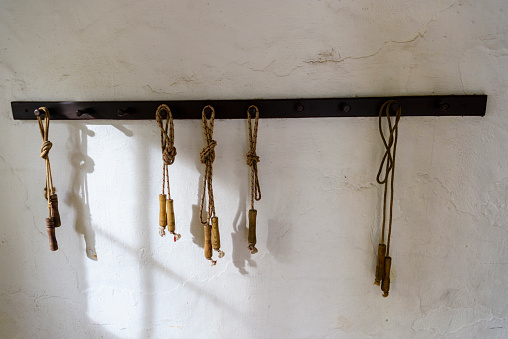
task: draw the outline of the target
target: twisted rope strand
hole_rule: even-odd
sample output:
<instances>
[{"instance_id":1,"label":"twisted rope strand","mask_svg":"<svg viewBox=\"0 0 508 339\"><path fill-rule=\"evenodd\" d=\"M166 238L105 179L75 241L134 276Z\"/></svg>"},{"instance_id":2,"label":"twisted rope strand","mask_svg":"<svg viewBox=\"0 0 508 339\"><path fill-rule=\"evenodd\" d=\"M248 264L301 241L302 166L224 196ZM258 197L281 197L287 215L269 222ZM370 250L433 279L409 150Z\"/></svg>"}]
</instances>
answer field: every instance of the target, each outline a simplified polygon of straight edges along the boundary
<instances>
[{"instance_id":1,"label":"twisted rope strand","mask_svg":"<svg viewBox=\"0 0 508 339\"><path fill-rule=\"evenodd\" d=\"M49 132L50 115L49 110L45 107L40 107L38 111L43 111L45 116L44 119L44 125L39 114L37 117L40 131L43 142L41 148L40 157L45 160L46 172L46 186L44 189L45 193L45 197L48 202L49 218L53 218L53 213L51 201L50 197L55 191L53 184L49 156L49 152L52 147L52 143L48 140Z\"/></svg>"},{"instance_id":2,"label":"twisted rope strand","mask_svg":"<svg viewBox=\"0 0 508 339\"><path fill-rule=\"evenodd\" d=\"M257 135L258 129L259 109L255 105L251 105L247 111L250 150L246 155L247 160L247 164L251 169L251 209L254 209L254 200L259 201L261 198L261 193L259 181L258 177L258 173L257 164L260 160L256 153ZM254 128L252 131L252 126L250 110L252 107L255 111L255 117Z\"/></svg>"},{"instance_id":3,"label":"twisted rope strand","mask_svg":"<svg viewBox=\"0 0 508 339\"><path fill-rule=\"evenodd\" d=\"M255 246L257 241L256 238L256 220L257 212L254 207L255 201L259 201L261 198L261 193L258 174L257 164L260 160L256 153L257 138L259 114L259 110L256 105L251 105L247 110L247 115L250 149L246 156L246 163L251 169L251 178L250 182L251 192L251 209L249 212L249 221L248 248L252 254L259 252ZM255 110L255 115L254 128L252 128L251 110Z\"/></svg>"},{"instance_id":4,"label":"twisted rope strand","mask_svg":"<svg viewBox=\"0 0 508 339\"><path fill-rule=\"evenodd\" d=\"M174 145L174 125L172 113L169 107L162 103L156 110L156 121L160 129L161 135L161 146L163 165L163 171L162 194L165 195L165 186L167 189L168 195L168 199L171 199L169 179L169 166L174 163L177 152L176 148ZM159 226L159 234L162 238L165 234L165 226ZM170 233L174 235L174 241L177 241L181 236L181 235L171 231ZM166 113L166 123L164 124L162 113L164 110Z\"/></svg>"},{"instance_id":5,"label":"twisted rope strand","mask_svg":"<svg viewBox=\"0 0 508 339\"><path fill-rule=\"evenodd\" d=\"M46 220L46 224L49 240L50 250L54 251L58 250L58 245L55 233L55 227L59 227L61 224L60 215L58 211L58 201L53 184L49 156L49 152L52 147L52 143L48 140L49 132L50 115L49 110L45 107L40 107L38 110L37 118L43 143L42 144L40 157L45 160L46 172L46 185L44 194L48 204L48 212L49 216ZM43 111L45 115L43 123L39 113Z\"/></svg>"},{"instance_id":6,"label":"twisted rope strand","mask_svg":"<svg viewBox=\"0 0 508 339\"><path fill-rule=\"evenodd\" d=\"M206 167L205 172L205 176L203 182L203 190L200 208L200 220L203 225L210 224L210 220L215 214L215 208L214 203L212 182L213 170L213 163L215 159L215 151L214 149L218 142L212 139L213 135L215 112L213 107L207 104L202 111L202 120L204 133L207 145L203 149L200 154L201 163L205 164ZM208 191L208 210L206 219L203 221L203 214L205 198L207 189ZM205 111L208 107L211 111L211 116L208 125Z\"/></svg>"},{"instance_id":7,"label":"twisted rope strand","mask_svg":"<svg viewBox=\"0 0 508 339\"><path fill-rule=\"evenodd\" d=\"M383 210L382 233L382 244L384 244L384 240L386 220L386 208L388 185L388 181L390 177L390 197L388 223L387 252L385 256L389 256L390 242L392 227L393 212L394 182L395 159L398 136L398 125L401 115L401 108L399 107L396 111L395 120L393 123L390 115L391 105L395 103L395 100L389 100L383 104L379 112L379 131L385 147L385 152L376 179L378 183L384 185ZM383 112L386 116L388 125L389 135L387 140L384 134L382 126L382 122ZM385 174L383 178L381 176L383 169L385 167Z\"/></svg>"}]
</instances>

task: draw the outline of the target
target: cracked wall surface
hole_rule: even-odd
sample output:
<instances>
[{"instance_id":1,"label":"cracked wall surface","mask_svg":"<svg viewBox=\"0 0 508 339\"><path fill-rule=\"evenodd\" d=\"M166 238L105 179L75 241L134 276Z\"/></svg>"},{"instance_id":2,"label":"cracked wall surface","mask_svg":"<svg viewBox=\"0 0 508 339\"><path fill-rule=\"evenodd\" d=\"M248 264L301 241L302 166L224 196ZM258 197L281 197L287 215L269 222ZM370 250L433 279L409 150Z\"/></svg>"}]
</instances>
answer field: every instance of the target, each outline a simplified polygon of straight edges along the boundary
<instances>
[{"instance_id":1,"label":"cracked wall surface","mask_svg":"<svg viewBox=\"0 0 508 339\"><path fill-rule=\"evenodd\" d=\"M196 1L181 3L161 1L5 1L0 2L0 293L0 338L391 338L508 338L508 26L506 1L325 0L312 2L265 1ZM45 229L44 162L39 157L41 141L36 121L13 121L9 102L19 100L137 100L379 96L423 94L489 94L486 117L402 117L397 154L392 249L394 281L387 299L373 284L377 245L379 241L382 191L375 179L383 150L375 118L260 120L257 150L263 199L258 204L258 253L252 256L247 248L247 215L249 207L249 169L245 164L248 142L246 121L216 121L214 136L217 141L213 183L225 257L213 268L203 257L203 236L198 214L203 167L198 156L204 144L201 121L175 121L177 157L169 172L180 241L158 237L157 202L161 181L160 135L155 121L123 122L52 122L49 139L54 143L50 155L63 225L57 231L59 250L51 254Z\"/></svg>"}]
</instances>

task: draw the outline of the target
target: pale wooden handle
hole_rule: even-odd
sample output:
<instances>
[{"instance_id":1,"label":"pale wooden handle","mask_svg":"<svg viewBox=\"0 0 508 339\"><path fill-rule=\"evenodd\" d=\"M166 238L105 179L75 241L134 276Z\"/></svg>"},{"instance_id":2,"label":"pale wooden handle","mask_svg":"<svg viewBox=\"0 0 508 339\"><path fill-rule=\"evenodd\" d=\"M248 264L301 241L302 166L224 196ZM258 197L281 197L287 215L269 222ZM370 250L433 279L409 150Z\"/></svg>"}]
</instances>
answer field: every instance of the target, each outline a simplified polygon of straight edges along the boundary
<instances>
[{"instance_id":1,"label":"pale wooden handle","mask_svg":"<svg viewBox=\"0 0 508 339\"><path fill-rule=\"evenodd\" d=\"M211 234L211 227L207 224L205 225L204 226L204 233L205 237L204 244L204 254L206 259L211 260L212 258L212 253Z\"/></svg>"},{"instance_id":2,"label":"pale wooden handle","mask_svg":"<svg viewBox=\"0 0 508 339\"><path fill-rule=\"evenodd\" d=\"M57 194L52 194L51 196L50 194L51 209L53 210L54 226L56 227L60 227L61 225L61 221L59 212L58 207L58 201Z\"/></svg>"},{"instance_id":3,"label":"pale wooden handle","mask_svg":"<svg viewBox=\"0 0 508 339\"><path fill-rule=\"evenodd\" d=\"M166 202L166 209L167 219L168 231L172 233L175 232L175 218L173 206L173 199L168 199Z\"/></svg>"},{"instance_id":4,"label":"pale wooden handle","mask_svg":"<svg viewBox=\"0 0 508 339\"><path fill-rule=\"evenodd\" d=\"M159 226L164 227L167 225L166 205L166 195L164 194L160 194L159 197L160 212L159 213Z\"/></svg>"},{"instance_id":5,"label":"pale wooden handle","mask_svg":"<svg viewBox=\"0 0 508 339\"><path fill-rule=\"evenodd\" d=\"M253 209L249 209L249 226L248 241L249 245L255 245L257 241L256 236L256 222L257 210Z\"/></svg>"},{"instance_id":6,"label":"pale wooden handle","mask_svg":"<svg viewBox=\"0 0 508 339\"><path fill-rule=\"evenodd\" d=\"M384 266L386 251L386 245L384 244L379 244L378 249L378 259L376 269L376 275L374 284L378 285L379 286L381 281L383 280L385 271L384 270Z\"/></svg>"},{"instance_id":7,"label":"pale wooden handle","mask_svg":"<svg viewBox=\"0 0 508 339\"><path fill-rule=\"evenodd\" d=\"M46 218L46 222L47 230L49 238L49 243L50 249L51 251L55 251L58 250L58 245L55 233L54 219L52 218Z\"/></svg>"},{"instance_id":8,"label":"pale wooden handle","mask_svg":"<svg viewBox=\"0 0 508 339\"><path fill-rule=\"evenodd\" d=\"M389 295L390 283L390 279L391 261L391 257L387 256L386 258L385 256L384 267L384 278L382 282L382 291L384 292L383 297L387 297Z\"/></svg>"},{"instance_id":9,"label":"pale wooden handle","mask_svg":"<svg viewBox=\"0 0 508 339\"><path fill-rule=\"evenodd\" d=\"M218 217L215 216L211 218L212 226L212 241L213 249L218 250L220 249L220 238L218 221Z\"/></svg>"}]
</instances>

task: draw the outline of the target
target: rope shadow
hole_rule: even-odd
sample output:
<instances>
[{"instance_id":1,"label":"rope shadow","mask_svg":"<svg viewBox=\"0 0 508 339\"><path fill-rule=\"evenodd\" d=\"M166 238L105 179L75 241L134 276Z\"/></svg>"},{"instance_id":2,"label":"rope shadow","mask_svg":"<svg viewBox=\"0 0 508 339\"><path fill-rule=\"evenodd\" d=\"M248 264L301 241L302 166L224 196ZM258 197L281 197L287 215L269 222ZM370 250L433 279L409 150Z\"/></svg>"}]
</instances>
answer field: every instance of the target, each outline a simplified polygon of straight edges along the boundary
<instances>
[{"instance_id":1,"label":"rope shadow","mask_svg":"<svg viewBox=\"0 0 508 339\"><path fill-rule=\"evenodd\" d=\"M95 163L92 158L87 155L87 145L88 137L92 137L96 134L84 125L79 125L69 124L68 127L70 138L69 142L70 146L69 159L74 170L71 179L71 189L67 194L66 199L66 203L74 208L76 215L74 223L74 227L77 233L83 235L85 242L85 250L87 257L91 260L98 261L96 249L95 233L91 224L91 217L87 175L94 172Z\"/></svg>"}]
</instances>

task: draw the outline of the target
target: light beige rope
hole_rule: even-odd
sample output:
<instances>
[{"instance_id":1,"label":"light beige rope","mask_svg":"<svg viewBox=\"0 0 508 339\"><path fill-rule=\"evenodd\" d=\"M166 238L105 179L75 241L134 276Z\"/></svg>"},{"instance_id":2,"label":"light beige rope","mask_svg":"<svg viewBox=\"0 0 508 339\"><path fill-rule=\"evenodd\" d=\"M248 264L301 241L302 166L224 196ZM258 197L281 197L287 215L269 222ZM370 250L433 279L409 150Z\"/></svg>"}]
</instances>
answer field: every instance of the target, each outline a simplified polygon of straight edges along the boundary
<instances>
[{"instance_id":1,"label":"light beige rope","mask_svg":"<svg viewBox=\"0 0 508 339\"><path fill-rule=\"evenodd\" d=\"M261 193L259 181L257 164L260 160L256 153L257 138L259 114L258 106L252 105L247 110L247 116L249 135L250 150L246 155L247 164L251 169L251 180L250 184L251 190L251 209L249 212L249 234L248 239L249 243L248 248L252 254L259 252L255 246L256 242L256 218L257 212L254 207L254 202L261 200ZM251 109L255 110L255 115L254 128L252 128L251 113L250 114Z\"/></svg>"},{"instance_id":2,"label":"light beige rope","mask_svg":"<svg viewBox=\"0 0 508 339\"><path fill-rule=\"evenodd\" d=\"M167 188L168 200L172 201L171 197L169 179L169 166L174 163L177 152L174 143L174 125L172 113L169 107L162 103L156 110L156 121L160 129L161 135L161 145L163 164L162 196L165 196L165 187ZM159 225L159 234L162 238L165 234L165 225ZM170 230L170 233L174 235L174 241L180 240L181 235ZM164 119L162 115L163 110L166 112L166 123L164 127ZM165 211L168 213L172 213L172 211ZM166 219L168 216L166 213ZM167 224L167 219L166 220L166 226Z\"/></svg>"},{"instance_id":3,"label":"light beige rope","mask_svg":"<svg viewBox=\"0 0 508 339\"><path fill-rule=\"evenodd\" d=\"M49 218L53 217L53 212L51 208L50 197L55 191L53 184L49 156L49 152L52 147L52 143L48 139L49 131L50 115L49 110L45 107L40 107L38 110L44 112L44 125L40 116L41 115L37 115L37 118L41 135L43 142L41 148L41 152L40 157L45 160L46 170L46 186L44 190L45 194L45 197L48 201Z\"/></svg>"},{"instance_id":4,"label":"light beige rope","mask_svg":"<svg viewBox=\"0 0 508 339\"><path fill-rule=\"evenodd\" d=\"M398 125L401 115L401 106L394 100L388 100L382 106L379 112L379 129L382 140L385 147L385 152L380 165L376 179L379 184L384 185L382 230L381 243L379 247L378 258L378 263L376 271L376 278L375 283L378 284L382 280L382 289L384 293L384 297L388 296L390 280L391 259L390 254L390 244L392 228L393 212L394 188L395 159L398 136ZM390 200L389 205L388 228L387 243L385 247L386 212L388 185L390 179ZM383 114L386 115L389 133L388 138L385 137L382 126ZM395 120L392 124L390 113L393 109L394 104L399 105L395 114ZM381 176L384 168L384 177Z\"/></svg>"},{"instance_id":5,"label":"light beige rope","mask_svg":"<svg viewBox=\"0 0 508 339\"><path fill-rule=\"evenodd\" d=\"M53 185L49 155L49 151L52 149L52 144L48 139L49 133L50 115L49 110L45 107L40 107L38 110L37 118L41 135L43 142L41 148L41 152L40 157L45 160L46 172L46 186L44 190L45 191L44 195L48 203L48 211L49 217L45 219L50 243L50 250L54 251L58 249L58 246L54 228L60 226L61 222L58 207L58 200L55 187ZM44 112L44 123L41 121L40 112Z\"/></svg>"},{"instance_id":6,"label":"light beige rope","mask_svg":"<svg viewBox=\"0 0 508 339\"><path fill-rule=\"evenodd\" d=\"M224 257L224 252L220 248L220 239L218 225L218 219L215 212L212 181L213 175L213 163L215 159L215 147L218 143L213 138L213 133L215 114L215 109L210 105L203 107L202 114L203 130L206 141L206 145L203 149L200 154L201 163L205 164L205 175L203 181L203 190L200 207L200 220L205 229L205 258L211 261L212 266L217 263L212 259L211 250L213 242L213 249L219 253L219 258ZM207 190L208 192L208 209L206 219L203 219L204 204ZM208 124L205 110L210 109L211 113Z\"/></svg>"}]
</instances>

